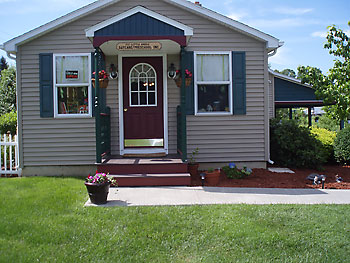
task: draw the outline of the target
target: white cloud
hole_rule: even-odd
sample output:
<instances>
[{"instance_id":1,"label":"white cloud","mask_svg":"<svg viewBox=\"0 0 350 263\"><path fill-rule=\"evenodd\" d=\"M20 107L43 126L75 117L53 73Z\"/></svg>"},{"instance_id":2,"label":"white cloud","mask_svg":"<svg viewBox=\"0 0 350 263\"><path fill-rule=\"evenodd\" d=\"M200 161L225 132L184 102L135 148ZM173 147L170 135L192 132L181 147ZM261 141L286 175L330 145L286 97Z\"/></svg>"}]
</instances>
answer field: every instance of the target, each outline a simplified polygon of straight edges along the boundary
<instances>
[{"instance_id":1,"label":"white cloud","mask_svg":"<svg viewBox=\"0 0 350 263\"><path fill-rule=\"evenodd\" d=\"M316 37L325 38L327 37L327 33L329 32L326 31L315 31L317 32L313 32L311 35L312 37ZM346 30L344 31L343 31L346 35L350 36L350 30Z\"/></svg>"},{"instance_id":2,"label":"white cloud","mask_svg":"<svg viewBox=\"0 0 350 263\"><path fill-rule=\"evenodd\" d=\"M263 29L270 29L270 28L274 29L278 28L279 29L283 28L282 29L294 27L300 27L308 25L317 25L321 23L318 21L309 19L307 20L300 18L294 17L296 18L292 18L272 19L257 19L247 20L245 21L248 25L265 30Z\"/></svg>"},{"instance_id":3,"label":"white cloud","mask_svg":"<svg viewBox=\"0 0 350 263\"><path fill-rule=\"evenodd\" d=\"M315 32L314 32L310 35L313 37L315 37L326 38L327 34L327 32L325 31L317 31Z\"/></svg>"},{"instance_id":4,"label":"white cloud","mask_svg":"<svg viewBox=\"0 0 350 263\"><path fill-rule=\"evenodd\" d=\"M292 64L293 66L295 63L292 52L288 47L282 47L281 49L280 47L275 55L269 58L269 63L270 63L274 66L278 65L280 69L281 68L290 68Z\"/></svg>"},{"instance_id":5,"label":"white cloud","mask_svg":"<svg viewBox=\"0 0 350 263\"><path fill-rule=\"evenodd\" d=\"M288 15L301 15L312 12L314 10L311 8L300 8L282 7L278 7L274 9L273 9L276 13Z\"/></svg>"},{"instance_id":6,"label":"white cloud","mask_svg":"<svg viewBox=\"0 0 350 263\"><path fill-rule=\"evenodd\" d=\"M243 11L244 12L240 12L230 13L228 16L228 17L234 20L238 20L238 21L242 19L243 18L248 16L248 13L247 13Z\"/></svg>"}]
</instances>

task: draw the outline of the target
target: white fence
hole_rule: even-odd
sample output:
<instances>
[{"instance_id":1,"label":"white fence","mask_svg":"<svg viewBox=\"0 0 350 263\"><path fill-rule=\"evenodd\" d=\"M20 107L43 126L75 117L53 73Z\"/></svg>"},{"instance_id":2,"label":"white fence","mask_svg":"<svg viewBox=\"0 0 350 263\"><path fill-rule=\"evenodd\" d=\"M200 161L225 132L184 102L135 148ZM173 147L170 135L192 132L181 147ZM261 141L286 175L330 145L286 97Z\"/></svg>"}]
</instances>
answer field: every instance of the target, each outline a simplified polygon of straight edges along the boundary
<instances>
[{"instance_id":1,"label":"white fence","mask_svg":"<svg viewBox=\"0 0 350 263\"><path fill-rule=\"evenodd\" d=\"M17 135L13 136L9 134L4 134L6 135L0 135L0 147L1 151L0 158L0 165L1 169L0 171L0 175L16 175L21 176L21 170L19 167L19 153L18 140Z\"/></svg>"}]
</instances>

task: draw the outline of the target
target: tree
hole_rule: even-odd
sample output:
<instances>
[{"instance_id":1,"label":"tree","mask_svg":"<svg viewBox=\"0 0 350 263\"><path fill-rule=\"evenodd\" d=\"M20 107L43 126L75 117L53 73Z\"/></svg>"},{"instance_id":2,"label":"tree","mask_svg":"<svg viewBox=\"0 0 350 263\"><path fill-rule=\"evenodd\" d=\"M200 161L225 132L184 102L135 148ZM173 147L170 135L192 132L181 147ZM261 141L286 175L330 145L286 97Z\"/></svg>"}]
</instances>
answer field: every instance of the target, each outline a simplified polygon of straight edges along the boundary
<instances>
[{"instance_id":1,"label":"tree","mask_svg":"<svg viewBox=\"0 0 350 263\"><path fill-rule=\"evenodd\" d=\"M275 70L277 72L284 75L295 78L296 76L296 74L294 70L290 69L285 69L281 71Z\"/></svg>"},{"instance_id":2,"label":"tree","mask_svg":"<svg viewBox=\"0 0 350 263\"><path fill-rule=\"evenodd\" d=\"M334 65L329 71L328 80L329 82L327 86L321 87L320 91L325 99L328 101L332 101L336 103L335 105L331 106L330 111L332 115L340 120L346 120L350 115L350 47L349 38L346 33L334 26L331 26L327 35L327 42L324 46L324 48L328 49L330 54L335 56ZM350 21L348 22L349 26L350 26Z\"/></svg>"},{"instance_id":3,"label":"tree","mask_svg":"<svg viewBox=\"0 0 350 263\"><path fill-rule=\"evenodd\" d=\"M16 110L16 71L14 67L9 67L8 69L4 69L1 73L0 86L0 116L6 113Z\"/></svg>"},{"instance_id":4,"label":"tree","mask_svg":"<svg viewBox=\"0 0 350 263\"><path fill-rule=\"evenodd\" d=\"M2 56L0 60L0 74L2 70L3 72L4 69L8 69L8 64L5 58Z\"/></svg>"},{"instance_id":5,"label":"tree","mask_svg":"<svg viewBox=\"0 0 350 263\"><path fill-rule=\"evenodd\" d=\"M298 74L303 83L311 84L316 90L316 94L318 97L323 99L326 104L334 104L326 108L327 113L332 117L340 121L347 119L350 115L350 48L349 37L340 29L335 26L330 26L327 36L327 42L324 46L324 48L328 49L330 54L335 56L334 65L329 71L329 74L326 76L322 74L321 70L313 67L298 67ZM348 24L350 25L350 20Z\"/></svg>"}]
</instances>

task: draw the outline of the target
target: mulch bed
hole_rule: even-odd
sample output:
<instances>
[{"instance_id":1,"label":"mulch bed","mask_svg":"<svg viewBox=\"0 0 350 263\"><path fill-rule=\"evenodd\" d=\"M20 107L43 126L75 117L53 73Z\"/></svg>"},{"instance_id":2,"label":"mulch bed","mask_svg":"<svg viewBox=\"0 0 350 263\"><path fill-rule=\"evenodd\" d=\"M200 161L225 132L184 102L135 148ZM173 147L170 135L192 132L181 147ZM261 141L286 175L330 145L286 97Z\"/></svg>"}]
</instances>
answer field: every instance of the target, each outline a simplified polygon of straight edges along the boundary
<instances>
[{"instance_id":1,"label":"mulch bed","mask_svg":"<svg viewBox=\"0 0 350 263\"><path fill-rule=\"evenodd\" d=\"M319 171L310 169L292 169L296 174L282 173L277 173L271 172L266 169L253 169L253 173L249 176L243 179L228 179L222 172L221 175L218 187L238 187L261 188L313 188L318 189L322 188L322 184L314 185L312 181L306 180L307 176L313 173L321 174L327 176L325 183L325 189L350 189L350 166L338 166L335 165L331 166L325 166L323 171ZM192 180L192 186L201 186L202 184L201 179L198 177ZM336 182L335 175L341 176L344 182L338 183ZM206 183L205 186L213 186Z\"/></svg>"}]
</instances>

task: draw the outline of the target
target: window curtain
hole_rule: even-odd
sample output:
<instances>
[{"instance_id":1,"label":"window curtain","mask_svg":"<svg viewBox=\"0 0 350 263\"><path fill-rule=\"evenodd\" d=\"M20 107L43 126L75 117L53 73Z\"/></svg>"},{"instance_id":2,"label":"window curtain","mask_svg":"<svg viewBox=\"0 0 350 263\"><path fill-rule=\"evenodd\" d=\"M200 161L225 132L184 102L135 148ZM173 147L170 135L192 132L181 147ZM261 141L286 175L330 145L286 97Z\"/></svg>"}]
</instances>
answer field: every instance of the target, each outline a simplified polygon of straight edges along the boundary
<instances>
[{"instance_id":1,"label":"window curtain","mask_svg":"<svg viewBox=\"0 0 350 263\"><path fill-rule=\"evenodd\" d=\"M229 81L229 56L227 55L209 54L205 54L201 55L197 55L197 81Z\"/></svg>"}]
</instances>

